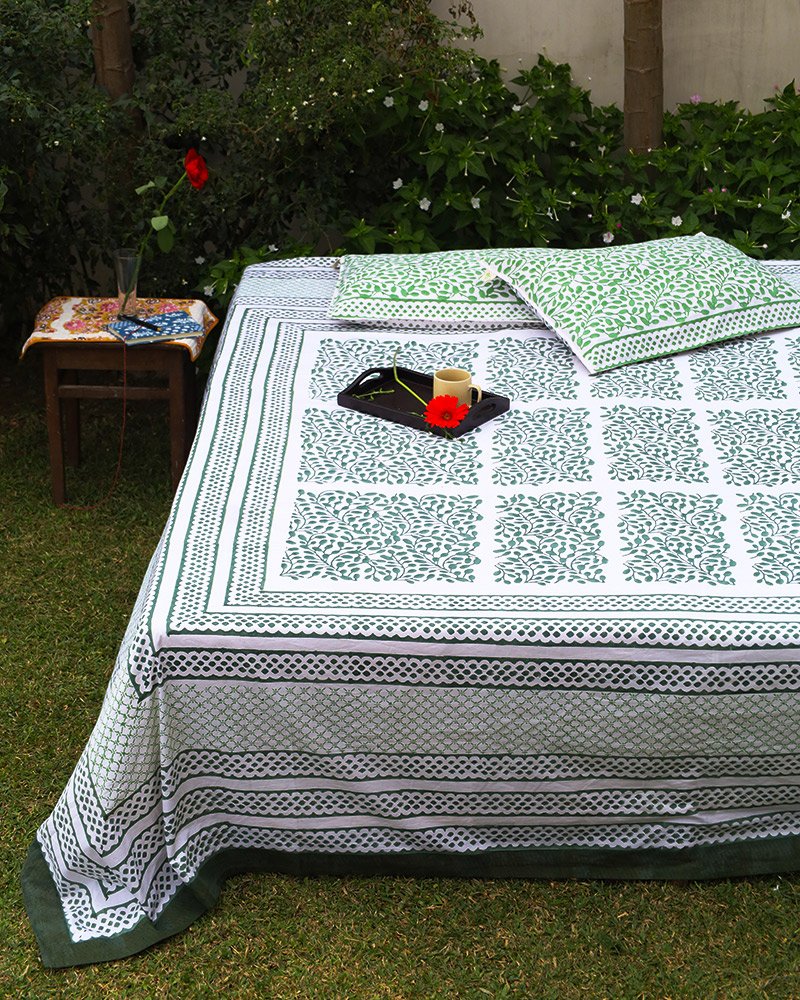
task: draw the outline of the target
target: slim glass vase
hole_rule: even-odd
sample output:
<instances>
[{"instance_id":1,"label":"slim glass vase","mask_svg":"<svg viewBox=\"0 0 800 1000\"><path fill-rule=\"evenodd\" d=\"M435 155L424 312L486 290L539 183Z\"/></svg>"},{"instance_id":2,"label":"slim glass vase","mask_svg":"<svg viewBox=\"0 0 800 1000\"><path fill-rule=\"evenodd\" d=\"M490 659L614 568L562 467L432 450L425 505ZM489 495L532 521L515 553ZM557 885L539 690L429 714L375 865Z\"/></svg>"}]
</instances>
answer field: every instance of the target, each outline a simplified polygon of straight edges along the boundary
<instances>
[{"instance_id":1,"label":"slim glass vase","mask_svg":"<svg viewBox=\"0 0 800 1000\"><path fill-rule=\"evenodd\" d=\"M121 248L116 250L114 256L118 301L118 313L123 314L135 314L137 307L137 284L142 259L134 248Z\"/></svg>"}]
</instances>

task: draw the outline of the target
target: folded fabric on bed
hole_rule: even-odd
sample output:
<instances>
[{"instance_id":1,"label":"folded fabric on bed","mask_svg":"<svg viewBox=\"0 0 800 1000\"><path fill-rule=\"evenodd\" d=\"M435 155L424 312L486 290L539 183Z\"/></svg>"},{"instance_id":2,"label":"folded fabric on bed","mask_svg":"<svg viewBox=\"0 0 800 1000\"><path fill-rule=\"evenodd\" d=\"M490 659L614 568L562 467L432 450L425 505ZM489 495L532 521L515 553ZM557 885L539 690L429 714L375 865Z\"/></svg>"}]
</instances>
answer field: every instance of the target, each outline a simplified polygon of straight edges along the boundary
<instances>
[{"instance_id":1,"label":"folded fabric on bed","mask_svg":"<svg viewBox=\"0 0 800 1000\"><path fill-rule=\"evenodd\" d=\"M96 727L62 795L38 833L24 875L26 902L47 966L119 958L181 929L211 904L226 873L245 868L301 872L380 872L693 879L800 868L800 330L745 339L590 377L551 331L398 326L376 332L325 317L335 277L328 260L259 265L245 274L221 339L194 446L169 519L132 614ZM397 349L407 366L428 371L449 363L473 371L484 387L512 397L512 411L453 442L338 407L335 394L365 368L388 363Z\"/></svg>"},{"instance_id":2,"label":"folded fabric on bed","mask_svg":"<svg viewBox=\"0 0 800 1000\"><path fill-rule=\"evenodd\" d=\"M566 343L592 374L597 372L753 333L800 325L800 293L764 267L724 241L701 234L612 247L571 250L551 248L530 248L487 251L482 255L491 276L503 278Z\"/></svg>"},{"instance_id":3,"label":"folded fabric on bed","mask_svg":"<svg viewBox=\"0 0 800 1000\"><path fill-rule=\"evenodd\" d=\"M430 323L508 324L525 323L536 326L541 325L535 313L503 281L489 282L482 280L486 268L481 264L481 251L461 250L414 254L345 255L341 260L339 280L332 298L329 313L332 318L356 321Z\"/></svg>"}]
</instances>

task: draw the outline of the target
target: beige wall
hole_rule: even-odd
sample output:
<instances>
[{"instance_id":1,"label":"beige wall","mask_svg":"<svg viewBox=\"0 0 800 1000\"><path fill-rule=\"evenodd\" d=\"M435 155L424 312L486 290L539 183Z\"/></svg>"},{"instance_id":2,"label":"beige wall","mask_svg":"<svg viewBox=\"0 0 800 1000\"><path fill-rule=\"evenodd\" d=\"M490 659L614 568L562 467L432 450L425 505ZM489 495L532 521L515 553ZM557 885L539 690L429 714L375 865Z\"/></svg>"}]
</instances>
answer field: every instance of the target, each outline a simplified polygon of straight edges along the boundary
<instances>
[{"instance_id":1,"label":"beige wall","mask_svg":"<svg viewBox=\"0 0 800 1000\"><path fill-rule=\"evenodd\" d=\"M762 110L764 98L797 77L800 83L800 0L663 0L664 66L665 106L669 108L697 93L705 100L736 100L753 110ZM474 10L485 35L474 46L481 55L497 59L512 77L519 66L530 66L541 51L557 62L570 62L576 82L591 90L594 103L623 103L623 0L473 0ZM445 18L450 0L432 0L431 9Z\"/></svg>"}]
</instances>

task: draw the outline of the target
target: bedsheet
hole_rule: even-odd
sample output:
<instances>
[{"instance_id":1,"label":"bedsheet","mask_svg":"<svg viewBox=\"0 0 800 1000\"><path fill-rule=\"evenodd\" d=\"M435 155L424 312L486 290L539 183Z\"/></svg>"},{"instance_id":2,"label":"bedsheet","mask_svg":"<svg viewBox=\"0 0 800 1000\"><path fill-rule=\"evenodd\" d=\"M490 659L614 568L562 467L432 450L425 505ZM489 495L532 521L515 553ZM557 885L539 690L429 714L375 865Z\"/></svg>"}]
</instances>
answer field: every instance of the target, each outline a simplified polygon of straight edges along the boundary
<instances>
[{"instance_id":1,"label":"bedsheet","mask_svg":"<svg viewBox=\"0 0 800 1000\"><path fill-rule=\"evenodd\" d=\"M212 904L226 875L237 870L650 878L691 878L790 870L800 863L800 329L762 335L590 377L558 339L540 326L426 329L350 325L325 318L336 275L330 259L313 259L250 267L237 291L215 359L197 435L169 520L141 588L94 731L67 787L32 845L23 876L26 902L46 965L61 966L128 955L185 927ZM446 440L340 408L335 394L368 366L389 364L396 350L399 364L428 371L450 364L473 371L485 388L511 396L512 411L459 440ZM788 280L800 282L800 267L772 264Z\"/></svg>"}]
</instances>

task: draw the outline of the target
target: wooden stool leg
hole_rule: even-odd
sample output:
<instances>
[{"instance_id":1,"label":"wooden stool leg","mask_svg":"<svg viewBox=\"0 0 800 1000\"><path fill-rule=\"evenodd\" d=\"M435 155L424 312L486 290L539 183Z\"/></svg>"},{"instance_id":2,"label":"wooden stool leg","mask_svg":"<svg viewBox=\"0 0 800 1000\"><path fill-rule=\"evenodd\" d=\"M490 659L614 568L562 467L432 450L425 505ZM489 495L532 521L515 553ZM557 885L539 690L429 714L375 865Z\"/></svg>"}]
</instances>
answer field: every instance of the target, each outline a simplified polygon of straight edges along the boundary
<instances>
[{"instance_id":1,"label":"wooden stool leg","mask_svg":"<svg viewBox=\"0 0 800 1000\"><path fill-rule=\"evenodd\" d=\"M186 369L184 379L184 400L187 432L186 437L186 450L185 461L188 457L197 428L198 412L197 383L197 375L194 363L189 359L186 364Z\"/></svg>"},{"instance_id":2,"label":"wooden stool leg","mask_svg":"<svg viewBox=\"0 0 800 1000\"><path fill-rule=\"evenodd\" d=\"M55 359L49 350L45 350L43 358L46 411L53 502L60 507L65 501L65 486L64 463L60 400L58 395L59 373Z\"/></svg>"},{"instance_id":3,"label":"wooden stool leg","mask_svg":"<svg viewBox=\"0 0 800 1000\"><path fill-rule=\"evenodd\" d=\"M183 349L170 351L169 368L169 405L171 468L171 481L173 492L177 489L188 453L190 428L187 424L186 391L187 367Z\"/></svg>"},{"instance_id":4,"label":"wooden stool leg","mask_svg":"<svg viewBox=\"0 0 800 1000\"><path fill-rule=\"evenodd\" d=\"M78 466L81 460L80 437L80 419L79 400L75 398L62 400L62 410L64 417L65 460L69 466ZM64 377L77 384L78 380L78 371L64 371Z\"/></svg>"}]
</instances>

